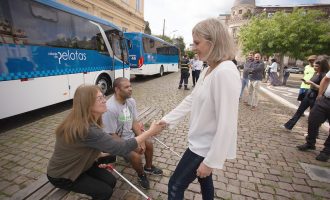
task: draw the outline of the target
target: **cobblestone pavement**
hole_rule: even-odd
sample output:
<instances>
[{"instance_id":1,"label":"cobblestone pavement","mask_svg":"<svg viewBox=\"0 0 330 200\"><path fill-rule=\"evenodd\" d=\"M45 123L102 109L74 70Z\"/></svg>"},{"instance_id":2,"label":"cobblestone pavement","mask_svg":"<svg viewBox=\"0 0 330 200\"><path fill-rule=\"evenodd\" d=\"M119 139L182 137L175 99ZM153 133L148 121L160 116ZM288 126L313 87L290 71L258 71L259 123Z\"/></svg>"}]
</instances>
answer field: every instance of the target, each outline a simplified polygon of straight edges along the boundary
<instances>
[{"instance_id":1,"label":"cobblestone pavement","mask_svg":"<svg viewBox=\"0 0 330 200\"><path fill-rule=\"evenodd\" d=\"M300 120L291 133L283 132L279 127L295 112L273 101L268 96L261 96L260 104L256 111L251 111L249 107L240 103L239 114L237 159L227 161L223 170L216 170L213 175L216 191L216 199L231 199L235 200L246 199L265 199L270 200L274 199L283 200L287 199L308 200L330 199L330 184L311 180L298 162L302 162L330 168L330 162L324 163L314 160L316 156L323 146L323 140L317 140L317 150L309 152L298 152L295 146L304 143L304 135L307 127L306 118ZM54 145L54 129L69 111L62 112L5 132L0 135L0 199L9 199L14 193L32 183L45 172L48 160L52 153ZM176 106L191 91L177 90L179 73L173 73L160 78L142 80L133 82L133 95L136 100L139 109L149 106L155 106L161 108L166 113ZM151 198L160 200L167 198L167 183L179 159L168 150L155 141L154 164L164 169L164 176L149 176L152 189L145 191ZM187 146L188 117L173 130L165 130L157 137L176 151L182 154ZM118 183L112 199L143 199L130 186L118 178ZM124 161L120 160L114 167L135 184L137 182L135 173ZM194 200L201 199L199 184L195 181L185 193L185 199ZM66 199L90 199L82 195L72 194Z\"/></svg>"}]
</instances>

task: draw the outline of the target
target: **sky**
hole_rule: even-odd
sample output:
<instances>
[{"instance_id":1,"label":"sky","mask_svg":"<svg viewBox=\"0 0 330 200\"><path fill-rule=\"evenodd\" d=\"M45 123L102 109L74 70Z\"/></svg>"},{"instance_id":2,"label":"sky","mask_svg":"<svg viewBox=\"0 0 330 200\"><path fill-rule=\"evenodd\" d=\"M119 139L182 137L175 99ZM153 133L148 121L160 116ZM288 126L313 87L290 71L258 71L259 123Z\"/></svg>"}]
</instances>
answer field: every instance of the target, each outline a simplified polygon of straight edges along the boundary
<instances>
[{"instance_id":1,"label":"sky","mask_svg":"<svg viewBox=\"0 0 330 200\"><path fill-rule=\"evenodd\" d=\"M181 36L183 37L187 47L192 43L191 31L195 24L199 23L198 22L211 17L218 17L219 14L230 13L234 2L234 0L168 0L144 0L144 20L149 22L150 29L153 35L162 35L163 31L163 22L165 18L165 34L171 38Z\"/></svg>"}]
</instances>

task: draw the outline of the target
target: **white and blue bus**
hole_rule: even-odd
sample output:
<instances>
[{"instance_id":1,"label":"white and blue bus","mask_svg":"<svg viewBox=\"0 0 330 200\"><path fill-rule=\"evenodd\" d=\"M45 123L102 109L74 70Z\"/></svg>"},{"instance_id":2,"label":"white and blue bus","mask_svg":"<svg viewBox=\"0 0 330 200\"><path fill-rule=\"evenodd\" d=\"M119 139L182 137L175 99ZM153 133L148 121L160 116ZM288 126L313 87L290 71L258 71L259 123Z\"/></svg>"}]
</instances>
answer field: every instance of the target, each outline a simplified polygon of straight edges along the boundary
<instances>
[{"instance_id":1,"label":"white and blue bus","mask_svg":"<svg viewBox=\"0 0 330 200\"><path fill-rule=\"evenodd\" d=\"M29 111L64 101L72 99L76 88L82 84L94 84L99 85L104 93L108 94L116 77L124 77L129 78L130 74L128 59L127 43L120 28L109 22L63 5L55 1L45 0L1 0L0 11L0 119Z\"/></svg>"},{"instance_id":2,"label":"white and blue bus","mask_svg":"<svg viewBox=\"0 0 330 200\"><path fill-rule=\"evenodd\" d=\"M158 74L161 76L166 72L178 72L179 56L179 49L175 46L157 37L156 37L142 33L130 32L124 32L125 38L130 39L131 48L129 49L129 53L130 73L137 76L148 75L153 75Z\"/></svg>"}]
</instances>

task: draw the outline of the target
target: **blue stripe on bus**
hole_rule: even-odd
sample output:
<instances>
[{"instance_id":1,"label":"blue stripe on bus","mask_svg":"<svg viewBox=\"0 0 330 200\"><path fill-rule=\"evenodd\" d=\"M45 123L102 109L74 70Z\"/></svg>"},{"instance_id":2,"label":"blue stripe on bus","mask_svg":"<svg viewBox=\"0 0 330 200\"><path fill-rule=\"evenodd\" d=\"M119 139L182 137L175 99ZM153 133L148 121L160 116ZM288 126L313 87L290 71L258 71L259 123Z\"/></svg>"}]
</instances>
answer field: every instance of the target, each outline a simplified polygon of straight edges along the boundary
<instances>
[{"instance_id":1,"label":"blue stripe on bus","mask_svg":"<svg viewBox=\"0 0 330 200\"><path fill-rule=\"evenodd\" d=\"M94 50L69 49L65 48L57 48L42 46L32 46L5 44L0 44L0 61L0 81L16 80L23 78L32 78L52 76L96 71L105 70L112 70L113 59L107 55L104 55ZM122 61L115 59L115 70L123 69ZM125 64L124 68L130 67L126 64Z\"/></svg>"}]
</instances>

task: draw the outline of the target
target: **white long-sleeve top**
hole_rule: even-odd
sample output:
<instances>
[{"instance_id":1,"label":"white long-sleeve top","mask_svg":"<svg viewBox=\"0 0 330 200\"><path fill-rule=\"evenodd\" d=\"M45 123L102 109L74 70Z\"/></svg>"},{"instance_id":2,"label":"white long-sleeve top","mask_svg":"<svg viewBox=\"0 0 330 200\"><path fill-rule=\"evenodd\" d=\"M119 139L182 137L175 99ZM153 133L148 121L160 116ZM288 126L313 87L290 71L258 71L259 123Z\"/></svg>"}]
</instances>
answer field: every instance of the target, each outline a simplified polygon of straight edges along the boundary
<instances>
[{"instance_id":1,"label":"white long-sleeve top","mask_svg":"<svg viewBox=\"0 0 330 200\"><path fill-rule=\"evenodd\" d=\"M278 64L275 62L273 62L270 67L270 72L277 72Z\"/></svg>"},{"instance_id":2,"label":"white long-sleeve top","mask_svg":"<svg viewBox=\"0 0 330 200\"><path fill-rule=\"evenodd\" d=\"M239 73L233 62L229 61L224 61L217 66L214 70L205 77L205 75L208 69L204 70L203 71L192 93L185 98L178 106L165 116L162 119L169 124L169 128L173 128L188 112L191 112L190 117L190 122L188 135L189 149L193 152L205 158L203 161L208 167L222 169L224 163L226 159L232 159L236 158L238 108L241 83Z\"/></svg>"}]
</instances>

